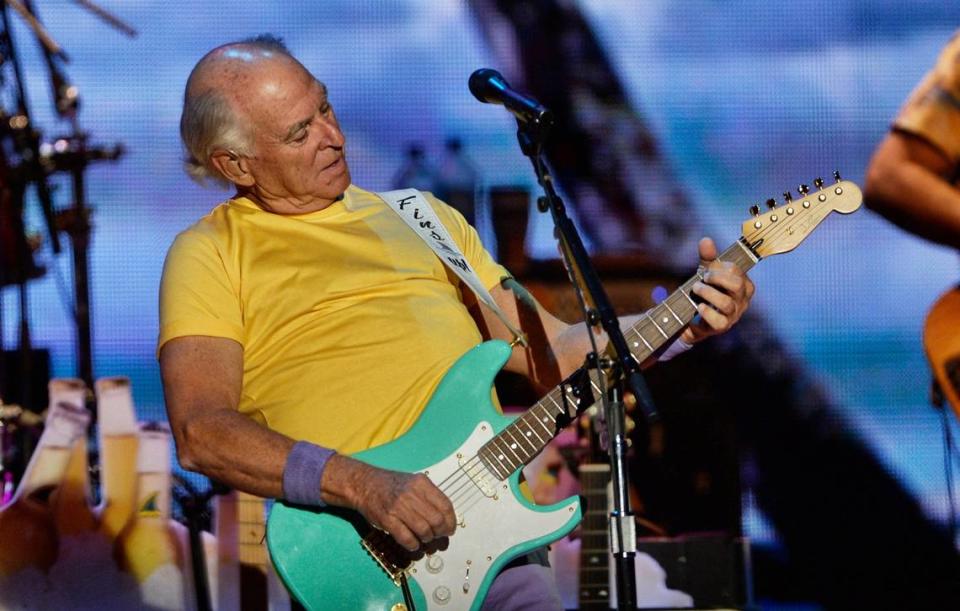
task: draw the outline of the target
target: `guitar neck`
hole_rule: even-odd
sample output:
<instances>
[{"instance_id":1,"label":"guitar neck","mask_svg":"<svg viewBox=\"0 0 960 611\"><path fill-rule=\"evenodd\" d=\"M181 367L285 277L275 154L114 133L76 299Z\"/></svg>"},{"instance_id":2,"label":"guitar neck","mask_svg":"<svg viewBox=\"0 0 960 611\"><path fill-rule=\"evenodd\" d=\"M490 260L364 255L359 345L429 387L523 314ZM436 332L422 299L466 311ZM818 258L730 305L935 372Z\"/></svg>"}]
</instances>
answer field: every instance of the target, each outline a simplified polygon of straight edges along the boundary
<instances>
[{"instance_id":1,"label":"guitar neck","mask_svg":"<svg viewBox=\"0 0 960 611\"><path fill-rule=\"evenodd\" d=\"M586 508L581 525L578 600L580 609L589 610L609 610L609 538L608 523L609 511L608 486L610 479L610 465L603 463L589 463L580 465L579 478Z\"/></svg>"},{"instance_id":2,"label":"guitar neck","mask_svg":"<svg viewBox=\"0 0 960 611\"><path fill-rule=\"evenodd\" d=\"M478 454L485 466L503 480L535 457L551 439L579 413L594 403L602 390L595 375L584 368L580 368L482 447ZM694 283L702 279L702 268L668 297L652 308L636 323L623 333L633 357L641 363L654 354L681 331L698 313L695 299L691 292ZM719 256L720 260L733 263L746 273L760 258L739 239Z\"/></svg>"}]
</instances>

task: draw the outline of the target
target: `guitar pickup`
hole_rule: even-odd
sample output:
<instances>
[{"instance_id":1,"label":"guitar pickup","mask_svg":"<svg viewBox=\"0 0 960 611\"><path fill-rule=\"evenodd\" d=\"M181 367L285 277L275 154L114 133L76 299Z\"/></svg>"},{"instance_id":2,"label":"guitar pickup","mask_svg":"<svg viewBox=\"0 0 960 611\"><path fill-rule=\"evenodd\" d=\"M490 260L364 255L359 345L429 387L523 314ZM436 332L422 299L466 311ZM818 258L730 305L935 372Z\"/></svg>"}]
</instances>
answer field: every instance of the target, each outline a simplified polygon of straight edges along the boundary
<instances>
[{"instance_id":1,"label":"guitar pickup","mask_svg":"<svg viewBox=\"0 0 960 611\"><path fill-rule=\"evenodd\" d=\"M485 477L490 472L481 464L475 464L473 467L463 468L471 462L465 457L461 457L457 460L461 468L468 477L471 482L479 489L482 494L488 498L496 498L496 491L494 487Z\"/></svg>"}]
</instances>

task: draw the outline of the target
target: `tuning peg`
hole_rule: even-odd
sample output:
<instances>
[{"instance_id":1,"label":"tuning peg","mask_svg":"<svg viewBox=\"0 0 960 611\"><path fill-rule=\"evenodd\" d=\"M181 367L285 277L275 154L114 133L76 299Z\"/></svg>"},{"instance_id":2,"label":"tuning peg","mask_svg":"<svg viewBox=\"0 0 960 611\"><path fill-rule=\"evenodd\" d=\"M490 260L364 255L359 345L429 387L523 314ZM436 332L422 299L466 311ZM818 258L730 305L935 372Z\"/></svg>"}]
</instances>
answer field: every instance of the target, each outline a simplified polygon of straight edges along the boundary
<instances>
[{"instance_id":1,"label":"tuning peg","mask_svg":"<svg viewBox=\"0 0 960 611\"><path fill-rule=\"evenodd\" d=\"M759 212L760 210L758 205L752 205L749 209L750 214L755 217L759 216Z\"/></svg>"},{"instance_id":2,"label":"tuning peg","mask_svg":"<svg viewBox=\"0 0 960 611\"><path fill-rule=\"evenodd\" d=\"M813 182L814 184L817 189L821 189L823 186L823 179L820 177L816 177Z\"/></svg>"},{"instance_id":3,"label":"tuning peg","mask_svg":"<svg viewBox=\"0 0 960 611\"><path fill-rule=\"evenodd\" d=\"M777 203L775 199L771 198L765 201L768 208L771 209L775 208L775 207Z\"/></svg>"},{"instance_id":4,"label":"tuning peg","mask_svg":"<svg viewBox=\"0 0 960 611\"><path fill-rule=\"evenodd\" d=\"M798 191L802 196L806 196L807 195L809 191L809 187L805 184L800 184L798 187Z\"/></svg>"},{"instance_id":5,"label":"tuning peg","mask_svg":"<svg viewBox=\"0 0 960 611\"><path fill-rule=\"evenodd\" d=\"M783 198L784 196L785 203L791 202L792 200L792 195L790 191L787 191L783 193Z\"/></svg>"},{"instance_id":6,"label":"tuning peg","mask_svg":"<svg viewBox=\"0 0 960 611\"><path fill-rule=\"evenodd\" d=\"M835 179L837 182L841 182L841 177L839 171L840 170L834 170L833 175Z\"/></svg>"}]
</instances>

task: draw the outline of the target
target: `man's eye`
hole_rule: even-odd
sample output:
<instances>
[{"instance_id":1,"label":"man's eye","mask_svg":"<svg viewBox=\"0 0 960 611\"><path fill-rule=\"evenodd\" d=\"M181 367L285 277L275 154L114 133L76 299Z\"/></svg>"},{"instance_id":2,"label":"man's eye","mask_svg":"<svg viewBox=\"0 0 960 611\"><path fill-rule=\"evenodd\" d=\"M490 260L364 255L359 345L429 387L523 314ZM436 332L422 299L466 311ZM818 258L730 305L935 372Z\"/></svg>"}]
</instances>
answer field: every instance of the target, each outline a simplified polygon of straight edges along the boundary
<instances>
[{"instance_id":1,"label":"man's eye","mask_svg":"<svg viewBox=\"0 0 960 611\"><path fill-rule=\"evenodd\" d=\"M327 115L332 111L332 107L330 104L326 104L322 106L321 106L319 110L320 110L321 114Z\"/></svg>"},{"instance_id":2,"label":"man's eye","mask_svg":"<svg viewBox=\"0 0 960 611\"><path fill-rule=\"evenodd\" d=\"M302 143L306 141L308 136L308 132L307 131L303 131L291 141L297 143Z\"/></svg>"}]
</instances>

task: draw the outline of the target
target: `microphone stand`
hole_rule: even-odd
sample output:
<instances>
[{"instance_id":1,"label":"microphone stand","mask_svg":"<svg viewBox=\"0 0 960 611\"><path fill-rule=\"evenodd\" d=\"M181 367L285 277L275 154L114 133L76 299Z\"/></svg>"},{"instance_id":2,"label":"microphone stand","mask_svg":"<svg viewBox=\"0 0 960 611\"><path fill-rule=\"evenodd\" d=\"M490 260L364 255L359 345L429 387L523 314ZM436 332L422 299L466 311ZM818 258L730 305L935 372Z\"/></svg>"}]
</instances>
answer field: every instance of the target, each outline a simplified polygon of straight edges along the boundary
<instances>
[{"instance_id":1,"label":"microphone stand","mask_svg":"<svg viewBox=\"0 0 960 611\"><path fill-rule=\"evenodd\" d=\"M609 520L610 546L614 556L618 607L635 610L637 603L635 575L636 534L634 517L630 508L628 488L627 444L623 395L626 388L632 391L648 423L656 420L657 414L650 394L637 362L631 354L620 329L619 322L575 228L555 190L553 180L542 156L543 145L553 122L552 112L547 111L538 118L527 121L517 120L518 128L517 135L522 153L530 159L544 195L538 198L538 210L551 213L564 261L584 313L586 325L592 328L601 327L610 339L607 353L599 357L595 344L586 359L585 369L596 369L608 433L608 450L613 488L613 505ZM588 333L593 343L594 335L591 328ZM607 382L612 382L612 388L607 392Z\"/></svg>"},{"instance_id":2,"label":"microphone stand","mask_svg":"<svg viewBox=\"0 0 960 611\"><path fill-rule=\"evenodd\" d=\"M202 535L203 527L210 522L210 501L214 496L226 494L230 490L219 483L211 481L211 488L205 492L201 492L185 478L176 477L178 486L173 488L173 493L177 501L181 506L182 512L188 528L192 574L194 586L195 602L197 611L212 611L211 592L210 585L207 574L206 557L204 551Z\"/></svg>"}]
</instances>

